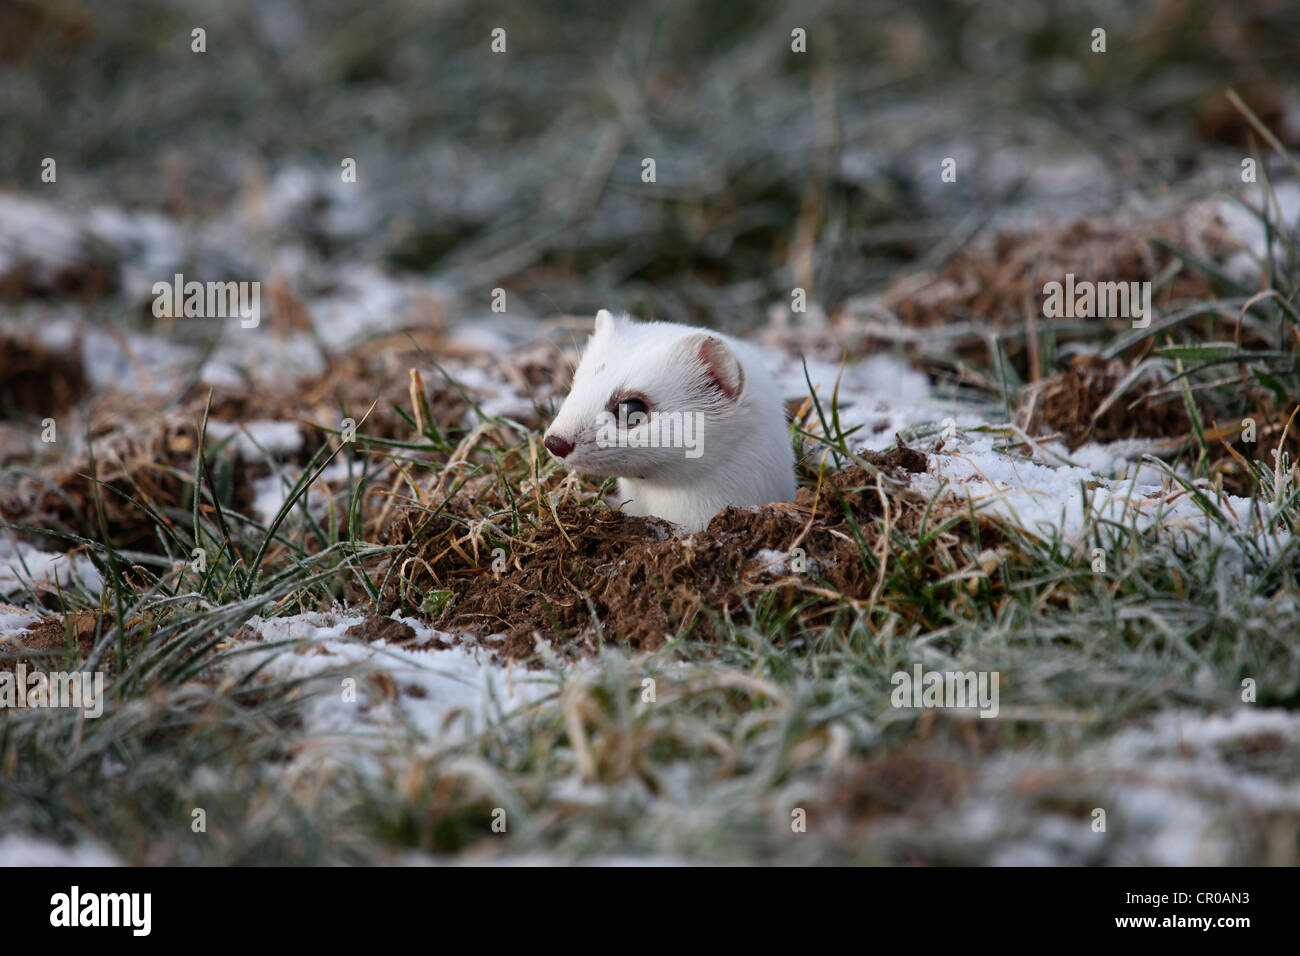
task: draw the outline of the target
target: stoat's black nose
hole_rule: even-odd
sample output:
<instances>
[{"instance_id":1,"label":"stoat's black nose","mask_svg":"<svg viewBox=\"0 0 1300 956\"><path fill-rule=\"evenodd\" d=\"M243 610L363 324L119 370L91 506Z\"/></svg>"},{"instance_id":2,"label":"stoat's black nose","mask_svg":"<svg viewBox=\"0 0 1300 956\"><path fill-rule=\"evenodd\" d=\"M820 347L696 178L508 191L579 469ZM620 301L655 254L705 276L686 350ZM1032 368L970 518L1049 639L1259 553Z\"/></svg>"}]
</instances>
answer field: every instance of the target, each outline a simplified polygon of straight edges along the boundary
<instances>
[{"instance_id":1,"label":"stoat's black nose","mask_svg":"<svg viewBox=\"0 0 1300 956\"><path fill-rule=\"evenodd\" d=\"M573 443L557 435L549 435L544 440L544 444L548 451L558 458L562 459L568 456L573 450Z\"/></svg>"}]
</instances>

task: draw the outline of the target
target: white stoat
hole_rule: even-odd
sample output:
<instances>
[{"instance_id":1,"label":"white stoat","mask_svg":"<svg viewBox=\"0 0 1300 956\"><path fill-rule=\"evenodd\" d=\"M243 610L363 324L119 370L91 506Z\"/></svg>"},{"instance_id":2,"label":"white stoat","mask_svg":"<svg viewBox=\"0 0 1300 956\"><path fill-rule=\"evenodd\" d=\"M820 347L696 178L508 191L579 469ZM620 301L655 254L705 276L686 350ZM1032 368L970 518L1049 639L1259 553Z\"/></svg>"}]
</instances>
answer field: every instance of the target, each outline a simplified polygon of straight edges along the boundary
<instances>
[{"instance_id":1,"label":"white stoat","mask_svg":"<svg viewBox=\"0 0 1300 956\"><path fill-rule=\"evenodd\" d=\"M683 527L686 532L702 530L726 506L759 506L795 498L794 459L781 395L759 352L750 345L715 332L667 322L642 323L601 310L596 317L595 330L577 367L570 393L546 433L544 447L580 473L619 477L616 505L629 514L658 516Z\"/></svg>"}]
</instances>

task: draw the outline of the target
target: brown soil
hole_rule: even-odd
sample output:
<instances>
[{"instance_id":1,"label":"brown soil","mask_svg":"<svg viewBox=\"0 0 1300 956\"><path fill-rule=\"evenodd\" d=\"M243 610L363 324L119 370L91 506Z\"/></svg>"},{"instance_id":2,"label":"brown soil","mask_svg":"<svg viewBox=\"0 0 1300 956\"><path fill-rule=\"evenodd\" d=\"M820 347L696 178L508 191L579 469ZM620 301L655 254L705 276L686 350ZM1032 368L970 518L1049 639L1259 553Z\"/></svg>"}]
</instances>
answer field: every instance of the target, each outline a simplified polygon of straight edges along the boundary
<instances>
[{"instance_id":1,"label":"brown soil","mask_svg":"<svg viewBox=\"0 0 1300 956\"><path fill-rule=\"evenodd\" d=\"M1103 406L1130 370L1127 363L1117 359L1107 360L1097 355L1080 355L1073 358L1068 368L1025 388L1020 396L1016 423L1032 436L1058 432L1071 450L1089 441L1106 442L1139 437L1177 438L1187 434L1191 427L1183 397L1177 393L1156 398L1151 393L1161 384L1148 381L1137 384L1102 410Z\"/></svg>"},{"instance_id":2,"label":"brown soil","mask_svg":"<svg viewBox=\"0 0 1300 956\"><path fill-rule=\"evenodd\" d=\"M928 469L928 458L924 453L897 443L882 453L868 450L862 452L858 455L875 467L895 478L905 480L909 474L925 473Z\"/></svg>"},{"instance_id":3,"label":"brown soil","mask_svg":"<svg viewBox=\"0 0 1300 956\"><path fill-rule=\"evenodd\" d=\"M1144 281L1153 280L1174 258L1152 240L1159 238L1194 249L1217 241L1216 235L1192 235L1185 224L1173 221L1132 226L1119 223L1078 220L1066 225L1027 232L998 233L991 245L979 244L963 248L925 285L917 289L913 282L898 283L884 296L884 303L909 326L924 327L977 319L996 325L1020 325L1027 311L1042 316L1043 307L1042 286L1049 281L1063 281L1067 273L1097 281ZM1152 305L1163 308L1175 300L1212 297L1212 289L1198 273L1184 267L1156 296ZM1130 325L1130 319L1096 319L1117 328ZM1054 320L1038 319L1041 325Z\"/></svg>"},{"instance_id":4,"label":"brown soil","mask_svg":"<svg viewBox=\"0 0 1300 956\"><path fill-rule=\"evenodd\" d=\"M412 438L412 426L395 411L395 406L411 415L409 368L420 371L432 415L441 428L460 423L469 405L417 351L384 351L374 348L337 355L323 371L288 384L263 383L256 387L239 388L221 387L213 389L210 418L241 423L256 420L303 421L304 446L302 456L305 461L324 442L326 434L311 425L338 430L344 417L352 417L358 424L358 433L374 438L408 440ZM207 387L196 388L190 399L201 407L207 393ZM363 424L362 420L373 403L375 407Z\"/></svg>"},{"instance_id":5,"label":"brown soil","mask_svg":"<svg viewBox=\"0 0 1300 956\"><path fill-rule=\"evenodd\" d=\"M109 539L117 548L157 549L153 518L128 498L146 502L158 512L182 506L190 492L197 439L197 422L185 411L178 410L161 417L144 411L142 419L130 414L111 422L105 421L94 438L95 464L86 453L41 468L41 478L23 478L0 495L0 517L9 522L81 534L91 530L93 538L100 539L96 496L101 500ZM252 501L252 480L259 475L255 469L235 467L224 472L232 484L232 502L246 508ZM106 487L97 488L91 471Z\"/></svg>"},{"instance_id":6,"label":"brown soil","mask_svg":"<svg viewBox=\"0 0 1300 956\"><path fill-rule=\"evenodd\" d=\"M1246 148L1261 142L1259 135L1244 114L1231 102L1225 91L1217 91L1206 96L1196 105L1197 134L1205 141ZM1258 84L1238 87L1236 91L1252 112L1288 146L1293 146L1300 142L1300 133L1294 125L1286 122L1287 113L1294 108L1295 94L1282 85Z\"/></svg>"},{"instance_id":7,"label":"brown soil","mask_svg":"<svg viewBox=\"0 0 1300 956\"><path fill-rule=\"evenodd\" d=\"M116 289L116 275L111 262L77 245L59 253L61 257L46 263L23 259L12 263L0 273L0 301L15 302L38 296L68 296L87 301L104 296Z\"/></svg>"},{"instance_id":8,"label":"brown soil","mask_svg":"<svg viewBox=\"0 0 1300 956\"><path fill-rule=\"evenodd\" d=\"M468 399L432 364L449 359L504 374L518 391L542 403L563 394L569 368L555 348L543 343L505 357L456 349L434 328L374 340L334 357L323 372L296 381L211 389L210 420L246 423L253 420L299 421L302 449L286 457L288 463L302 465L332 437L323 429L337 429L346 415L355 419L360 437L406 441L415 439L413 428L398 410L433 423L454 441L472 418ZM159 515L189 510L197 427L210 396L208 387L196 387L179 407L161 416L153 401L115 391L96 396L76 412L77 419L58 420L60 442L49 447L36 463L35 477L11 471L0 485L0 519L16 524L100 537L90 455L71 453L65 435L78 433L90 420L98 478L109 486L100 490L110 540L115 546L158 552L154 518L126 498L144 501ZM0 341L0 390L21 400L20 410L47 416L81 398L88 389L79 356L59 358L41 347ZM210 464L223 506L248 515L253 498L253 483L271 473L267 462L237 460L233 446L217 454L208 440ZM391 464L371 485L378 495L401 485ZM413 459L441 463L444 452L402 450L408 472ZM18 434L2 452L30 462L29 444ZM418 415L413 410L411 369L425 398ZM520 413L518 419L536 427L536 415ZM460 363L449 368L454 379Z\"/></svg>"},{"instance_id":9,"label":"brown soil","mask_svg":"<svg viewBox=\"0 0 1300 956\"><path fill-rule=\"evenodd\" d=\"M1003 231L990 240L967 244L931 275L909 273L893 283L877 301L850 302L832 313L825 329L815 330L795 324L777 324L765 335L769 342L834 361L844 354L854 358L902 343L906 353L916 358L932 352L935 344L964 360L996 367L999 356L990 352L989 333L999 333L1003 360L1011 363L1022 377L1031 381L1048 371L1038 367L1025 332L1027 317L1034 317L1040 331L1057 324L1079 324L1079 319L1044 319L1043 285L1050 281L1063 281L1067 273L1094 281L1154 281L1175 259L1155 241L1161 239L1210 261L1221 260L1230 244L1219 226L1199 213L1136 224L1082 220L1018 231ZM1214 298L1213 289L1196 269L1183 266L1153 296L1153 308L1163 310L1182 300ZM1130 320L1095 318L1096 339L1130 327ZM917 330L941 330L943 336L919 335ZM896 316L897 327L885 319Z\"/></svg>"},{"instance_id":10,"label":"brown soil","mask_svg":"<svg viewBox=\"0 0 1300 956\"><path fill-rule=\"evenodd\" d=\"M1160 440L1153 452L1166 456L1178 449L1184 440L1192 440L1192 425L1182 393L1161 381L1149 379L1132 384L1122 395L1110 402L1113 393L1131 369L1123 360L1086 355L1074 357L1066 369L1021 390L1015 423L1031 436L1059 435L1071 450L1090 442L1108 442L1139 438ZM1203 420L1203 433L1208 447L1210 474L1230 494L1249 497L1257 483L1248 463L1263 461L1272 469L1272 454L1279 446L1294 459L1300 454L1300 429L1287 427L1293 407L1277 407L1273 395L1243 373L1240 393L1249 396L1250 418L1257 424L1255 441L1244 441L1242 420Z\"/></svg>"},{"instance_id":11,"label":"brown soil","mask_svg":"<svg viewBox=\"0 0 1300 956\"><path fill-rule=\"evenodd\" d=\"M416 631L406 623L386 616L368 616L360 623L347 628L346 636L365 641L383 640L390 644L402 644L415 640L417 636Z\"/></svg>"},{"instance_id":12,"label":"brown soil","mask_svg":"<svg viewBox=\"0 0 1300 956\"><path fill-rule=\"evenodd\" d=\"M438 627L482 638L504 633L505 641L484 642L492 650L517 659L533 657L538 634L563 653L597 651L601 639L639 649L656 649L681 632L701 641L716 638L715 618L744 621L763 592L774 592L778 608L813 599L799 614L806 623L827 623L845 598L852 603L866 603L876 583L875 572L862 560L854 531L855 523L870 549L879 549L887 504L891 529L914 535L926 502L905 487L911 473L926 469L924 454L898 447L866 459L881 471L881 477L857 465L827 474L820 491L801 487L795 502L756 509L727 508L702 532L674 538L665 523L566 500L543 512L535 531L513 542L504 572L492 571L492 548L509 544L483 539L476 548L465 528L489 507L469 494L446 499L437 518L420 531L430 512L418 508L399 514L385 530L385 543L408 545L398 563L414 592L450 589L454 597L434 622ZM959 540L954 533L930 544L927 559L914 569L919 578L935 579L956 569L948 550ZM759 565L756 555L763 548L786 554L801 547L809 565L805 573ZM402 602L391 579L379 610L387 614ZM380 588L391 565L384 563L370 577ZM408 590L407 601L418 604L418 594Z\"/></svg>"},{"instance_id":13,"label":"brown soil","mask_svg":"<svg viewBox=\"0 0 1300 956\"><path fill-rule=\"evenodd\" d=\"M84 660L93 648L99 617L94 612L82 611L65 617L61 614L43 618L22 634L0 640L0 671L12 671L22 662L29 668L48 668L61 659L68 645L70 632L78 659Z\"/></svg>"},{"instance_id":14,"label":"brown soil","mask_svg":"<svg viewBox=\"0 0 1300 956\"><path fill-rule=\"evenodd\" d=\"M357 431L380 439L411 440L413 428L394 408L412 416L411 369L417 373L433 420L441 430L464 426L470 406L464 395L433 365L452 358L504 374L515 389L542 404L548 399L561 399L567 389L568 369L558 351L543 343L503 356L454 349L437 331L425 331L381 337L331 357L325 370L290 383L259 383L256 388L214 388L210 414L213 419L240 422L262 419L308 422L335 430L346 413L359 423L373 402L374 409ZM323 433L305 424L304 431L312 433L305 452L309 456L323 439ZM207 386L195 389L188 398L200 408L206 399ZM523 424L538 425L535 416L524 415ZM457 365L447 368L453 379L457 379ZM475 389L467 388L470 398L475 398Z\"/></svg>"},{"instance_id":15,"label":"brown soil","mask_svg":"<svg viewBox=\"0 0 1300 956\"><path fill-rule=\"evenodd\" d=\"M49 417L61 414L77 403L90 390L79 348L70 355L56 354L37 341L21 340L8 336L0 336L0 418Z\"/></svg>"},{"instance_id":16,"label":"brown soil","mask_svg":"<svg viewBox=\"0 0 1300 956\"><path fill-rule=\"evenodd\" d=\"M944 753L942 748L916 743L904 749L862 761L838 776L822 807L823 812L841 814L857 821L894 813L925 813L956 805L968 792L974 777L974 770L967 764L958 762Z\"/></svg>"}]
</instances>

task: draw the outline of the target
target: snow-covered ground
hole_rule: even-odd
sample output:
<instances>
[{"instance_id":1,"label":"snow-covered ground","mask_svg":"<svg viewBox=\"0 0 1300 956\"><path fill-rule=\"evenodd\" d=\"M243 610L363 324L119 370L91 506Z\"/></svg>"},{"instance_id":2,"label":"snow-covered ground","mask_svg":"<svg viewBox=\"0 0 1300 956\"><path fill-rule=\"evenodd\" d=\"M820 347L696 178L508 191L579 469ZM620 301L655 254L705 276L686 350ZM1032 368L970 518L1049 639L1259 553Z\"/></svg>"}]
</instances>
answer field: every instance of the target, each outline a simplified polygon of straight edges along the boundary
<instances>
[{"instance_id":1,"label":"snow-covered ground","mask_svg":"<svg viewBox=\"0 0 1300 956\"><path fill-rule=\"evenodd\" d=\"M50 589L67 588L79 582L92 593L99 591L104 581L91 560L83 554L55 552L37 547L18 539L9 531L0 529L0 599L22 592L33 586Z\"/></svg>"},{"instance_id":2,"label":"snow-covered ground","mask_svg":"<svg viewBox=\"0 0 1300 956\"><path fill-rule=\"evenodd\" d=\"M87 837L68 846L51 840L19 833L0 834L0 867L110 867L123 865L119 858L110 850Z\"/></svg>"},{"instance_id":3,"label":"snow-covered ground","mask_svg":"<svg viewBox=\"0 0 1300 956\"><path fill-rule=\"evenodd\" d=\"M1163 712L1091 746L1067 760L1020 753L996 757L983 765L966 801L939 827L955 844L996 846L989 861L997 865L1082 865L1108 858L1112 864L1153 866L1219 866L1233 863L1221 821L1244 815L1300 811L1300 780L1282 781L1271 775L1246 771L1230 760L1263 739L1300 740L1300 714L1280 709L1243 708L1232 713L1209 715L1183 710ZM1080 816L1061 814L1036 815L1028 830L1015 826L1029 796L1052 791L1096 795L1096 805Z\"/></svg>"},{"instance_id":4,"label":"snow-covered ground","mask_svg":"<svg viewBox=\"0 0 1300 956\"><path fill-rule=\"evenodd\" d=\"M360 733L381 742L387 734L410 729L434 747L455 744L521 708L556 692L557 684L553 674L492 662L490 652L477 644L453 645L454 635L432 629L413 618L397 618L415 630L415 638L395 647L383 640L365 641L345 636L347 630L364 620L360 615L311 613L267 620L255 618L247 627L260 638L239 645L241 653L223 666L233 679L254 671L262 682L302 680L329 674L337 680L336 693L323 693L309 700L303 712L308 730L314 734ZM392 681L368 682L368 675L386 674Z\"/></svg>"}]
</instances>

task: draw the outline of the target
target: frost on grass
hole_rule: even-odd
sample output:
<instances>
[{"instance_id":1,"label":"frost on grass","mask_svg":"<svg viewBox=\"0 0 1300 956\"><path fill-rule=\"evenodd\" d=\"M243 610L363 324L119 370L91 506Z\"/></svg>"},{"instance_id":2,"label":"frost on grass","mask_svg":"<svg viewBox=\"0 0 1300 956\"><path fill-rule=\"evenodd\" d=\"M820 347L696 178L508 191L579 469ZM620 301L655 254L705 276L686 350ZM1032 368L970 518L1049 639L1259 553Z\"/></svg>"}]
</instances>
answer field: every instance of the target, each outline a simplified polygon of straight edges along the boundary
<instances>
[{"instance_id":1,"label":"frost on grass","mask_svg":"<svg viewBox=\"0 0 1300 956\"><path fill-rule=\"evenodd\" d=\"M977 771L963 797L939 820L920 827L900 818L873 835L883 852L925 855L933 862L970 860L1002 865L1073 865L1210 866L1240 865L1254 856L1241 844L1242 830L1271 848L1267 863L1289 862L1287 848L1276 839L1300 813L1299 717L1290 711L1244 709L1213 715L1178 710L1166 712L1067 758L1030 758L1023 754L995 756Z\"/></svg>"},{"instance_id":2,"label":"frost on grass","mask_svg":"<svg viewBox=\"0 0 1300 956\"><path fill-rule=\"evenodd\" d=\"M61 588L81 590L97 594L103 585L103 578L88 557L83 554L52 552L13 538L0 537L0 596L36 593L55 593Z\"/></svg>"},{"instance_id":3,"label":"frost on grass","mask_svg":"<svg viewBox=\"0 0 1300 956\"><path fill-rule=\"evenodd\" d=\"M474 644L456 645L455 636L429 628L413 618L405 621L412 633L399 647L384 639L368 640L347 633L374 619L334 614L312 613L268 620L253 618L230 645L237 653L224 670L223 678L237 681L252 673L259 682L308 682L314 692L301 711L308 735L355 734L380 742L411 733L433 746L458 743L534 701L554 692L553 679L544 674L492 663L490 652Z\"/></svg>"},{"instance_id":4,"label":"frost on grass","mask_svg":"<svg viewBox=\"0 0 1300 956\"><path fill-rule=\"evenodd\" d=\"M94 795L123 780L118 744L148 726L154 754L132 754L131 774L184 807L206 800L248 828L245 841L164 841L152 852L99 833L126 860L236 861L250 841L289 860L315 846L327 862L403 858L470 850L483 859L621 859L630 847L661 860L1051 863L1292 861L1284 850L1296 818L1295 649L1273 632L1296 623L1288 588L1296 437L1270 383L1184 376L1198 342L1226 323L1243 348L1276 348L1274 316L1220 294L1174 247L1243 275L1269 248L1229 217L1199 213L1167 220L1021 225L873 296L778 319L760 333L783 390L802 457L798 500L765 509L730 509L693 536L609 510L595 481L571 475L541 452L535 437L563 394L584 324L564 316L545 326L467 308L452 289L368 266L327 270L304 248L283 248L268 267L266 332L253 350L234 328L207 342L183 324L105 331L55 299L23 333L22 374L44 375L62 420L59 444L38 446L26 418L7 422L0 541L1 636L20 655L63 653L67 605L80 649L144 695L111 704L104 729ZM240 230L99 212L83 227L52 217L48 257L6 269L42 296L97 295L97 282L147 309L144 274L176 259L169 244L227 268ZM1155 340L1110 321L1026 325L1035 285L1064 271L1159 281ZM996 670L1005 677L1003 716L992 726L893 708L888 677L919 662L943 670ZM61 787L60 724L24 718L15 740L36 789ZM321 184L287 172L274 186L268 226L293 233ZM366 227L359 210L330 206L308 230L336 238ZM244 763L192 767L190 751L203 743ZM60 827L10 803L0 810L33 831ZM1259 710L1239 709L1241 677L1260 680ZM153 802L133 799L131 821L154 833ZM304 817L322 820L323 841L287 829ZM1238 437L1244 407L1259 419L1254 446ZM789 830L794 807L810 811L807 839ZM490 828L496 809L508 811L509 840ZM85 229L117 252L100 260ZM201 543L211 570L189 563Z\"/></svg>"}]
</instances>

